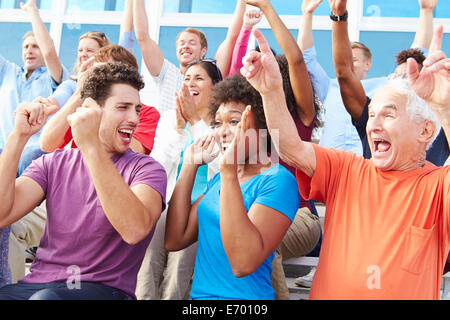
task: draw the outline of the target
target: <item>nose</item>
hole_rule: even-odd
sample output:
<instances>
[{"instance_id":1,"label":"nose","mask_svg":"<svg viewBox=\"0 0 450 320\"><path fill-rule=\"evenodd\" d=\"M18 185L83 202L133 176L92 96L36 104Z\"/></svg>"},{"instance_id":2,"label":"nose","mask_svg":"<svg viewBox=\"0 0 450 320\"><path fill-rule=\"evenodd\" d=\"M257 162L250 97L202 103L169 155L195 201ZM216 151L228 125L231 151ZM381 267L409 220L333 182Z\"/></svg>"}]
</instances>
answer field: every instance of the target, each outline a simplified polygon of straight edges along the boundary
<instances>
[{"instance_id":1,"label":"nose","mask_svg":"<svg viewBox=\"0 0 450 320\"><path fill-rule=\"evenodd\" d=\"M375 132L381 130L382 126L382 121L380 116L376 115L375 116L369 117L366 128L367 133L374 131Z\"/></svg>"}]
</instances>

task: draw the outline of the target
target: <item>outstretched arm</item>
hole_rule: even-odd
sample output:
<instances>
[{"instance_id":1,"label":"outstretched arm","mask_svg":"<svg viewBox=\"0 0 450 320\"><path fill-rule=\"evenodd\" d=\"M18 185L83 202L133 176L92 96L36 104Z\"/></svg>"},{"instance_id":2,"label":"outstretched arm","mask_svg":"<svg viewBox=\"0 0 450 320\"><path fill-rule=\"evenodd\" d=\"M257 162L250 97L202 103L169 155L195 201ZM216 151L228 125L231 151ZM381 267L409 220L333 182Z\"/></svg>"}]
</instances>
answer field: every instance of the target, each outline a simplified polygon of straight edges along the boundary
<instances>
[{"instance_id":1,"label":"outstretched arm","mask_svg":"<svg viewBox=\"0 0 450 320\"><path fill-rule=\"evenodd\" d=\"M217 62L217 65L221 71L224 78L228 76L230 69L233 51L237 38L242 27L243 21L243 17L245 12L246 6L244 0L237 0L236 6L232 21L228 30L225 40L221 44L218 49L216 53L215 58Z\"/></svg>"},{"instance_id":2,"label":"outstretched arm","mask_svg":"<svg viewBox=\"0 0 450 320\"><path fill-rule=\"evenodd\" d=\"M163 54L158 45L154 40L150 38L149 31L148 19L145 7L145 0L134 0L133 17L136 38L138 42L144 62L147 68L151 75L155 77L159 75L164 62L164 58Z\"/></svg>"},{"instance_id":3,"label":"outstretched arm","mask_svg":"<svg viewBox=\"0 0 450 320\"><path fill-rule=\"evenodd\" d=\"M302 141L298 134L295 124L287 108L283 89L282 80L277 61L273 55L267 42L260 31L255 29L253 33L261 49L261 52L252 51L247 54L243 61L244 65L241 72L253 86L261 95L268 128L272 138L278 133L278 139L273 139L274 144L281 158L288 164L298 168L311 178L316 168L316 159L315 152L311 143Z\"/></svg>"},{"instance_id":4,"label":"outstretched arm","mask_svg":"<svg viewBox=\"0 0 450 320\"><path fill-rule=\"evenodd\" d=\"M430 47L431 41L433 34L433 11L436 5L438 0L418 0L420 7L419 23L412 46L412 47L417 48L422 48L427 49Z\"/></svg>"},{"instance_id":5,"label":"outstretched arm","mask_svg":"<svg viewBox=\"0 0 450 320\"><path fill-rule=\"evenodd\" d=\"M36 5L36 0L29 0L25 5L22 1L20 4L21 8L29 14L32 26L36 41L41 51L47 68L51 76L56 83L61 83L63 75L63 69L61 63L59 59L53 42L48 31L45 26L39 14L39 10Z\"/></svg>"},{"instance_id":6,"label":"outstretched arm","mask_svg":"<svg viewBox=\"0 0 450 320\"><path fill-rule=\"evenodd\" d=\"M337 78L339 83L341 95L346 109L355 121L359 121L363 112L366 102L366 95L363 87L360 81L353 72L353 56L348 34L348 25L347 21L332 21L332 50L333 60ZM347 8L347 0L329 0L332 11L336 16L343 16Z\"/></svg>"},{"instance_id":7,"label":"outstretched arm","mask_svg":"<svg viewBox=\"0 0 450 320\"><path fill-rule=\"evenodd\" d=\"M289 78L293 91L295 100L298 107L297 112L304 125L309 126L315 117L314 100L311 83L309 77L304 59L302 53L295 40L279 16L274 9L269 0L247 0L247 3L257 6L261 9L269 22L277 40L288 61L289 73Z\"/></svg>"}]
</instances>

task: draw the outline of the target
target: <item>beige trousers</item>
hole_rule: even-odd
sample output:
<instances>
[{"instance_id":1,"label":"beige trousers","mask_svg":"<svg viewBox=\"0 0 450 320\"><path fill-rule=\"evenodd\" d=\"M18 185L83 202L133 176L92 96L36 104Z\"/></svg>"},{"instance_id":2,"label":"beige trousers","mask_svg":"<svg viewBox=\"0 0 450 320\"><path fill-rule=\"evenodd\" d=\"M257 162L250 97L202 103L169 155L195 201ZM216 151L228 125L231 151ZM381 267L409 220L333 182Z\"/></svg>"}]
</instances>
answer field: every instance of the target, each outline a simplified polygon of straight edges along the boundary
<instances>
[{"instance_id":1,"label":"beige trousers","mask_svg":"<svg viewBox=\"0 0 450 320\"><path fill-rule=\"evenodd\" d=\"M305 207L298 210L293 222L287 232L282 241L276 250L274 259L272 265L273 270L271 278L273 287L275 291L275 300L289 300L289 291L287 286L282 263L283 260L295 257L301 257L312 251L316 245L320 237L321 227L319 218L311 213L311 211Z\"/></svg>"},{"instance_id":2,"label":"beige trousers","mask_svg":"<svg viewBox=\"0 0 450 320\"><path fill-rule=\"evenodd\" d=\"M197 249L197 242L190 246L182 250L175 252L167 252L164 247L165 229L167 209L162 213L160 218L157 223L154 235L147 249L144 259L137 277L137 282L135 294L138 300L154 300L158 299L167 300L180 300L184 299L188 296L188 292L194 269L195 257Z\"/></svg>"},{"instance_id":3,"label":"beige trousers","mask_svg":"<svg viewBox=\"0 0 450 320\"><path fill-rule=\"evenodd\" d=\"M45 201L43 201L40 206L37 207L26 216L12 224L9 240L9 264L11 271L12 279L12 283L15 283L25 276L25 250L30 247L38 246L45 226L47 214Z\"/></svg>"}]
</instances>

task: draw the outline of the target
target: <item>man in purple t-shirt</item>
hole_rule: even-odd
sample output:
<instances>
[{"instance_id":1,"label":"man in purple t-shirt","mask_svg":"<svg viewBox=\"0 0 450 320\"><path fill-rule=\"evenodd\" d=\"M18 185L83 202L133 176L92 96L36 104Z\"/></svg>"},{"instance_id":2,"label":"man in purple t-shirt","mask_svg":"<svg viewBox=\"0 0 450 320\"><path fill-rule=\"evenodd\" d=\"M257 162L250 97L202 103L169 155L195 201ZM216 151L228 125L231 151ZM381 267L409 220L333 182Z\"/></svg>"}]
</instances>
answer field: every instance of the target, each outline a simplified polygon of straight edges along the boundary
<instances>
[{"instance_id":1,"label":"man in purple t-shirt","mask_svg":"<svg viewBox=\"0 0 450 320\"><path fill-rule=\"evenodd\" d=\"M136 277L157 221L165 205L166 173L162 166L152 158L128 150L132 135L138 124L140 106L139 91L144 85L139 73L122 64L102 64L93 70L85 81L82 92L83 106L67 118L79 149L59 150L35 160L19 178L15 178L18 163L23 147L31 135L40 130L54 106L35 104L23 104L17 109L14 129L0 158L0 228L18 221L46 198L48 220L35 259L30 269L31 273L17 283L0 288L0 299L126 299L135 298Z\"/></svg>"}]
</instances>

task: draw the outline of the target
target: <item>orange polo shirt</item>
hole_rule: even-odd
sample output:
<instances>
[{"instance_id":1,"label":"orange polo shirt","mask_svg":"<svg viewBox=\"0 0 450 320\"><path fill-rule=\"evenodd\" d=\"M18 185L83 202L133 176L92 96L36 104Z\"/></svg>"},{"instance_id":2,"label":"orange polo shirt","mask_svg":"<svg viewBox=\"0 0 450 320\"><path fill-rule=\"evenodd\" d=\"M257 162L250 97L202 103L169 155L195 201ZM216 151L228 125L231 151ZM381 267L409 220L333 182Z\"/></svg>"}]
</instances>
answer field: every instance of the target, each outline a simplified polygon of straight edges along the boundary
<instances>
[{"instance_id":1,"label":"orange polo shirt","mask_svg":"<svg viewBox=\"0 0 450 320\"><path fill-rule=\"evenodd\" d=\"M442 273L450 247L450 167L437 167L428 162L424 167L409 171L396 171L384 172L374 167L371 161L356 156L352 153L331 149L327 149L314 145L317 167L312 179L297 169L297 178L301 195L306 199L314 199L326 204L323 238L318 266L313 282L310 294L310 299L439 299Z\"/></svg>"}]
</instances>

